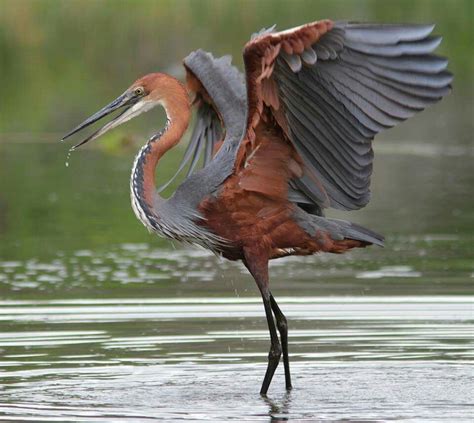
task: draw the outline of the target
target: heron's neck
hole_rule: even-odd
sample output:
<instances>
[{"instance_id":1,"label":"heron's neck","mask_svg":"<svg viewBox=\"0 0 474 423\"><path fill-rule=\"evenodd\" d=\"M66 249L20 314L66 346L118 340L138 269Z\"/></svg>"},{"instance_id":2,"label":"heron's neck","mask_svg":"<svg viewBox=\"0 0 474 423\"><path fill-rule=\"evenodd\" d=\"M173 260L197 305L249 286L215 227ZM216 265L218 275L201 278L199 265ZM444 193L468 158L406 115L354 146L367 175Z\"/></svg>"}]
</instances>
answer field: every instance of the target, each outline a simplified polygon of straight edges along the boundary
<instances>
[{"instance_id":1,"label":"heron's neck","mask_svg":"<svg viewBox=\"0 0 474 423\"><path fill-rule=\"evenodd\" d=\"M184 87L177 80L173 92L164 99L159 102L164 106L167 116L167 123L164 129L150 139L142 148L136 157L131 176L131 199L133 208L137 217L150 230L157 229L154 221L160 218L157 208L160 202L164 201L158 194L156 190L155 179L155 172L158 162L165 153L176 145L181 139L188 126L190 118L190 107L188 95Z\"/></svg>"}]
</instances>

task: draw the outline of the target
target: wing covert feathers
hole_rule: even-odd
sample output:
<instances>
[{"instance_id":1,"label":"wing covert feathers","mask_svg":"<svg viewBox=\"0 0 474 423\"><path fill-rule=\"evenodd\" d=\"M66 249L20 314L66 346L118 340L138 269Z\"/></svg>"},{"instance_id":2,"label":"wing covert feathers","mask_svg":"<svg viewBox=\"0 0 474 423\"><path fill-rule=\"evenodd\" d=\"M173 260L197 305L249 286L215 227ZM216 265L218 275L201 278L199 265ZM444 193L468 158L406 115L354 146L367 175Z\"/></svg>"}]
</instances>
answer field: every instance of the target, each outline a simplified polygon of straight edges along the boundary
<instances>
[{"instance_id":1,"label":"wing covert feathers","mask_svg":"<svg viewBox=\"0 0 474 423\"><path fill-rule=\"evenodd\" d=\"M320 206L351 210L365 206L369 202L373 155L372 139L379 132L395 125L436 102L450 92L452 76L446 69L448 60L432 54L442 39L431 35L434 25L399 25L350 23L325 20L277 33L261 31L246 46L244 51L249 109L247 120L247 133L243 143L250 143L251 147L243 146L249 152L256 148L255 128L263 121L268 125L277 124L296 149L304 165L304 176L292 183L292 192L299 191L298 197L307 199L302 203L314 203Z\"/></svg>"}]
</instances>

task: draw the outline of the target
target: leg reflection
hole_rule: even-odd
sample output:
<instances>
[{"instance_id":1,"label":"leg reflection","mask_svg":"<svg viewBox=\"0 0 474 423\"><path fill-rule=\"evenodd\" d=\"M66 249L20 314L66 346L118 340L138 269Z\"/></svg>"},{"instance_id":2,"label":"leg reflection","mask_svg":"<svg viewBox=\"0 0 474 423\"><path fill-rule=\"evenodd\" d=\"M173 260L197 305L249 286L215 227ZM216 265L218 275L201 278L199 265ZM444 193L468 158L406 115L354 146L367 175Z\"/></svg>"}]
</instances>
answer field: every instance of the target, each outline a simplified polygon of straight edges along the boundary
<instances>
[{"instance_id":1,"label":"leg reflection","mask_svg":"<svg viewBox=\"0 0 474 423\"><path fill-rule=\"evenodd\" d=\"M289 421L290 417L289 414L289 410L291 402L291 391L287 391L283 397L279 400L274 400L265 396L261 398L269 407L269 412L270 422L277 423Z\"/></svg>"}]
</instances>

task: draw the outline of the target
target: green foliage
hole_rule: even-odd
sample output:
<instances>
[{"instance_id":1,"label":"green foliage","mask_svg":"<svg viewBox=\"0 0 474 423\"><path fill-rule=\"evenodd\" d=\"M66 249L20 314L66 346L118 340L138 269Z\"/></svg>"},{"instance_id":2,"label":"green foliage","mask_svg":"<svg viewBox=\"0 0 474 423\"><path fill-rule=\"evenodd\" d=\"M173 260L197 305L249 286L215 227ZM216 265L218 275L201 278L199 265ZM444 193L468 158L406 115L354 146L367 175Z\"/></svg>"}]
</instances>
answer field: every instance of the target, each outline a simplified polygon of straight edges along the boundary
<instances>
[{"instance_id":1,"label":"green foliage","mask_svg":"<svg viewBox=\"0 0 474 423\"><path fill-rule=\"evenodd\" d=\"M471 50L473 42L472 29L473 2L469 0L369 0L353 1L331 0L222 1L218 0L143 0L139 2L131 0L41 0L1 0L0 5L0 47L2 99L0 103L0 133L25 132L62 132L118 94L140 75L157 70L178 74L182 72L179 61L189 52L201 47L218 55L230 53L238 65L243 64L240 57L242 48L252 32L275 23L282 29L313 20L324 18L390 22L436 22L437 32L445 37L440 51L450 57L452 69L456 75L456 86L466 87L457 92L467 94L472 93L473 60Z\"/></svg>"}]
</instances>

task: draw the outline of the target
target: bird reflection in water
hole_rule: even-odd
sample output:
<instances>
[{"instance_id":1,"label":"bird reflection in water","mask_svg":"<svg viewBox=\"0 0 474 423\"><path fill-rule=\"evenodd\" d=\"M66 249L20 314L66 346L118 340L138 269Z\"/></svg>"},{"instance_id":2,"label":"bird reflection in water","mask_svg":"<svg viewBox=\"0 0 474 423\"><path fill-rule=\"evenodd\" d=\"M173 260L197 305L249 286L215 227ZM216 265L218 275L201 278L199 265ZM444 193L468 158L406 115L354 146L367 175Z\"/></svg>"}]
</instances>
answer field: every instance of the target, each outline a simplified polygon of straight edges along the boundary
<instances>
[{"instance_id":1,"label":"bird reflection in water","mask_svg":"<svg viewBox=\"0 0 474 423\"><path fill-rule=\"evenodd\" d=\"M289 421L289 409L291 402L291 391L287 390L285 394L281 400L277 401L274 400L265 395L262 396L262 400L269 406L269 412L270 422L275 423L285 422Z\"/></svg>"}]
</instances>

